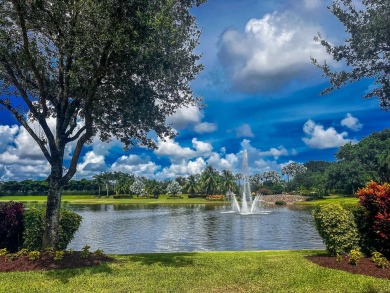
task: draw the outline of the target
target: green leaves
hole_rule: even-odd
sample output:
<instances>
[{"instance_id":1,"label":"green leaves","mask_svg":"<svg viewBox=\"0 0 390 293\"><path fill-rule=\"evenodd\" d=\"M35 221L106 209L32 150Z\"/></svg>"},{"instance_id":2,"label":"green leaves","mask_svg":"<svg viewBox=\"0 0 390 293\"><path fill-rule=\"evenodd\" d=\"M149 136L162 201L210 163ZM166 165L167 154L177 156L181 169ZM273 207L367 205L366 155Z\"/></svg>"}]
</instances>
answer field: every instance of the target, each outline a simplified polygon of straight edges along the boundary
<instances>
[{"instance_id":1,"label":"green leaves","mask_svg":"<svg viewBox=\"0 0 390 293\"><path fill-rule=\"evenodd\" d=\"M389 68L390 28L388 24L390 21L390 7L388 1L384 0L370 0L362 1L363 8L355 7L354 3L349 0L333 0L333 4L329 9L340 21L344 26L346 31L349 35L342 45L334 45L323 39L320 35L314 39L323 46L336 62L343 62L350 68L338 71L333 71L325 61L321 64L312 57L312 63L323 70L324 76L329 78L331 87L323 91L323 94L339 88L350 82L354 82L366 78L373 78L375 86L364 96L368 98L377 97L381 100L381 107L386 110L390 109L390 79L388 74Z\"/></svg>"},{"instance_id":2,"label":"green leaves","mask_svg":"<svg viewBox=\"0 0 390 293\"><path fill-rule=\"evenodd\" d=\"M335 255L338 253L343 253L348 252L358 247L359 240L359 236L352 212L345 210L340 204L328 204L326 205L318 206L313 212L316 227L321 237L322 237L327 250L331 255Z\"/></svg>"}]
</instances>

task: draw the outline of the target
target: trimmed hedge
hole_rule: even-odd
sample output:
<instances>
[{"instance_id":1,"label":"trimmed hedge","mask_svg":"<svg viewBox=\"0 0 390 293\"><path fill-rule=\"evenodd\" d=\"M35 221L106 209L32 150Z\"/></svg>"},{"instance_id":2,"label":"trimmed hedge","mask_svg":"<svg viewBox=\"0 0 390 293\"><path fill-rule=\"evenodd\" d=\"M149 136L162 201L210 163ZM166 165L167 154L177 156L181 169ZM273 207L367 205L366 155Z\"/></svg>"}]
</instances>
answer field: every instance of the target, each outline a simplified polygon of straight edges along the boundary
<instances>
[{"instance_id":1,"label":"trimmed hedge","mask_svg":"<svg viewBox=\"0 0 390 293\"><path fill-rule=\"evenodd\" d=\"M355 224L353 213L345 209L340 204L328 204L326 205L318 206L313 212L316 227L325 244L327 250L331 255L335 255L338 253L345 253L359 247L360 239L356 223Z\"/></svg>"},{"instance_id":2,"label":"trimmed hedge","mask_svg":"<svg viewBox=\"0 0 390 293\"><path fill-rule=\"evenodd\" d=\"M24 207L22 203L14 202L0 202L0 248L5 248L11 252L16 252L22 245L23 219Z\"/></svg>"},{"instance_id":3,"label":"trimmed hedge","mask_svg":"<svg viewBox=\"0 0 390 293\"><path fill-rule=\"evenodd\" d=\"M26 210L24 214L24 226L25 228L23 233L24 241L24 247L30 250L40 250L42 246L42 240L44 231L45 219L45 215L46 211L45 208L31 208ZM60 215L59 232L59 240L57 249L64 250L74 237L74 235L78 229L80 225L82 218L81 216L75 213L65 209L61 209Z\"/></svg>"}]
</instances>

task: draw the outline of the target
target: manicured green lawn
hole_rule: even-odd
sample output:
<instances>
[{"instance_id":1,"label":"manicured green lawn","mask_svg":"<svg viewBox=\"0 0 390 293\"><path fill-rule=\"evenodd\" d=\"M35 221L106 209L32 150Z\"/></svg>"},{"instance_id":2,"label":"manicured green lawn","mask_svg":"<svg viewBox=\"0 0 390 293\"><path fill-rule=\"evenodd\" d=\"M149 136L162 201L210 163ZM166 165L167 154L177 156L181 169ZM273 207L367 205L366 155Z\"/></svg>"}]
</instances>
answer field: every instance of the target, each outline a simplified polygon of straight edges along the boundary
<instances>
[{"instance_id":1,"label":"manicured green lawn","mask_svg":"<svg viewBox=\"0 0 390 293\"><path fill-rule=\"evenodd\" d=\"M141 198L125 198L115 199L112 197L101 196L100 199L92 195L63 195L62 198L62 202L66 203L79 204L222 204L225 202L217 201L210 201L203 198L190 198L186 195L182 195L183 198L170 198L166 195L162 195L157 199L143 197ZM10 201L31 202L42 203L46 202L46 196L0 196L0 201Z\"/></svg>"},{"instance_id":2,"label":"manicured green lawn","mask_svg":"<svg viewBox=\"0 0 390 293\"><path fill-rule=\"evenodd\" d=\"M298 202L295 204L302 205L314 206L318 205L336 203L350 203L355 204L353 203L358 203L358 199L357 197L353 197L335 196L329 196L331 197L326 197L323 199L316 200L310 201Z\"/></svg>"},{"instance_id":3,"label":"manicured green lawn","mask_svg":"<svg viewBox=\"0 0 390 293\"><path fill-rule=\"evenodd\" d=\"M335 270L323 268L306 260L304 256L319 253L318 251L265 251L261 252L217 252L121 255L115 256L116 262L95 267L69 270L32 272L24 273L0 273L0 292L138 292L317 292L390 292L390 280L357 275Z\"/></svg>"}]
</instances>

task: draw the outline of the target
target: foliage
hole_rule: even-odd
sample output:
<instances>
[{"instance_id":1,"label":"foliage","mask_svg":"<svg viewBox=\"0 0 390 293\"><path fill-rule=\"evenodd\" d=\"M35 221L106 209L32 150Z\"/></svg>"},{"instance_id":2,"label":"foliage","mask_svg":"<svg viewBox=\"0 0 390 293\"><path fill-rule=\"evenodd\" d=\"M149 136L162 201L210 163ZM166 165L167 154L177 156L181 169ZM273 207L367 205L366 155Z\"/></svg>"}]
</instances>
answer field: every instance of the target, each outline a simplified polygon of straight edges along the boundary
<instances>
[{"instance_id":1,"label":"foliage","mask_svg":"<svg viewBox=\"0 0 390 293\"><path fill-rule=\"evenodd\" d=\"M327 205L317 206L313 212L316 227L325 244L327 251L332 255L339 253L349 252L350 250L358 247L359 241L359 236L352 212L348 211L338 204L329 204Z\"/></svg>"},{"instance_id":2,"label":"foliage","mask_svg":"<svg viewBox=\"0 0 390 293\"><path fill-rule=\"evenodd\" d=\"M371 180L372 178L365 168L361 163L356 160L349 161L345 160L346 161L341 161L334 164L328 169L327 174L326 185L327 189L340 192L346 194L354 195L358 188L363 187L367 181Z\"/></svg>"},{"instance_id":3,"label":"foliage","mask_svg":"<svg viewBox=\"0 0 390 293\"><path fill-rule=\"evenodd\" d=\"M188 193L189 193L191 197L194 197L197 192L199 192L199 182L200 176L199 174L195 175L193 174L188 177L183 187L183 190Z\"/></svg>"},{"instance_id":4,"label":"foliage","mask_svg":"<svg viewBox=\"0 0 390 293\"><path fill-rule=\"evenodd\" d=\"M29 254L29 253L28 249L24 248L20 250L15 254L19 257L20 256L25 256Z\"/></svg>"},{"instance_id":5,"label":"foliage","mask_svg":"<svg viewBox=\"0 0 390 293\"><path fill-rule=\"evenodd\" d=\"M54 260L57 261L63 260L64 258L64 251L62 250L58 250L60 251L56 251L54 256Z\"/></svg>"},{"instance_id":6,"label":"foliage","mask_svg":"<svg viewBox=\"0 0 390 293\"><path fill-rule=\"evenodd\" d=\"M224 201L225 199L225 195L208 195L206 198L207 200L212 201Z\"/></svg>"},{"instance_id":7,"label":"foliage","mask_svg":"<svg viewBox=\"0 0 390 293\"><path fill-rule=\"evenodd\" d=\"M49 164L47 212L43 246L56 246L59 234L58 221L61 193L65 185L74 176L83 147L97 134L102 141L108 141L114 136L123 143L126 149L136 144L152 148L156 148L156 139L176 136L175 132L165 119L184 106L199 106L201 100L193 96L190 84L203 67L199 62L200 56L194 54L200 35L195 19L191 14L191 8L205 2L201 0L175 1L67 1L53 0L11 1L0 1L0 107L9 111L16 121L22 125L35 141ZM69 162L64 162L65 149L70 142L74 144ZM149 134L152 130L155 134L154 139Z\"/></svg>"},{"instance_id":8,"label":"foliage","mask_svg":"<svg viewBox=\"0 0 390 293\"><path fill-rule=\"evenodd\" d=\"M167 194L171 195L172 196L176 196L181 193L182 186L181 188L180 184L175 180L172 180L169 184L166 189Z\"/></svg>"},{"instance_id":9,"label":"foliage","mask_svg":"<svg viewBox=\"0 0 390 293\"><path fill-rule=\"evenodd\" d=\"M9 253L7 249L6 248L2 248L1 250L0 248L0 256L3 256Z\"/></svg>"},{"instance_id":10,"label":"foliage","mask_svg":"<svg viewBox=\"0 0 390 293\"><path fill-rule=\"evenodd\" d=\"M40 251L30 251L28 255L28 259L32 261L34 261L40 258L40 253L41 255Z\"/></svg>"},{"instance_id":11,"label":"foliage","mask_svg":"<svg viewBox=\"0 0 390 293\"><path fill-rule=\"evenodd\" d=\"M375 182L369 182L365 188L359 189L357 193L360 203L366 210L365 220L370 230L367 236L375 240L375 249L388 257L390 256L390 184L386 183L381 185Z\"/></svg>"},{"instance_id":12,"label":"foliage","mask_svg":"<svg viewBox=\"0 0 390 293\"><path fill-rule=\"evenodd\" d=\"M377 267L382 268L388 268L390 265L387 259L379 252L373 252L372 255L372 260L376 265Z\"/></svg>"},{"instance_id":13,"label":"foliage","mask_svg":"<svg viewBox=\"0 0 390 293\"><path fill-rule=\"evenodd\" d=\"M141 196L141 197L146 195L145 185L143 181L139 179L138 179L133 182L133 183L130 187L130 189L132 193L138 195L136 196Z\"/></svg>"},{"instance_id":14,"label":"foliage","mask_svg":"<svg viewBox=\"0 0 390 293\"><path fill-rule=\"evenodd\" d=\"M268 195L272 194L272 191L267 188L263 187L264 188L261 188L257 191L261 194L264 195Z\"/></svg>"},{"instance_id":15,"label":"foliage","mask_svg":"<svg viewBox=\"0 0 390 293\"><path fill-rule=\"evenodd\" d=\"M22 203L12 202L0 202L0 248L5 248L11 252L14 252L18 250L22 244L23 220L24 207Z\"/></svg>"},{"instance_id":16,"label":"foliage","mask_svg":"<svg viewBox=\"0 0 390 293\"><path fill-rule=\"evenodd\" d=\"M218 172L213 166L209 165L202 171L201 176L199 182L202 188L203 192L207 195L215 194L217 190L219 182L220 177Z\"/></svg>"},{"instance_id":17,"label":"foliage","mask_svg":"<svg viewBox=\"0 0 390 293\"><path fill-rule=\"evenodd\" d=\"M25 229L23 233L24 241L23 246L30 250L40 250L42 247L42 240L44 228L45 209L41 208L39 209L33 207L25 211L23 220ZM75 232L77 231L81 222L81 216L75 213L65 209L62 209L60 215L60 222L59 239L57 248L61 249L65 249L74 237Z\"/></svg>"},{"instance_id":18,"label":"foliage","mask_svg":"<svg viewBox=\"0 0 390 293\"><path fill-rule=\"evenodd\" d=\"M97 249L93 254L93 255L98 256L104 256L105 254L103 250L99 249Z\"/></svg>"},{"instance_id":19,"label":"foliage","mask_svg":"<svg viewBox=\"0 0 390 293\"><path fill-rule=\"evenodd\" d=\"M280 200L278 201L277 202L276 200L275 205L286 205L288 204L284 201Z\"/></svg>"},{"instance_id":20,"label":"foliage","mask_svg":"<svg viewBox=\"0 0 390 293\"><path fill-rule=\"evenodd\" d=\"M346 31L349 35L344 44L339 45L335 45L325 40L320 35L315 39L323 46L336 62L345 62L348 66L348 71L344 69L338 72L332 70L326 61L322 65L312 57L312 62L323 70L324 75L329 78L331 85L324 93L337 89L348 83L358 81L365 78L373 78L375 86L364 97L379 97L381 102L381 107L385 109L390 109L390 82L388 73L390 38L389 39L390 31L389 22L390 8L388 0L365 0L357 2L349 0L333 0L333 4L329 9L339 20L344 26Z\"/></svg>"},{"instance_id":21,"label":"foliage","mask_svg":"<svg viewBox=\"0 0 390 293\"><path fill-rule=\"evenodd\" d=\"M82 248L81 254L81 258L88 258L90 254L90 250L89 252L90 246L86 245Z\"/></svg>"},{"instance_id":22,"label":"foliage","mask_svg":"<svg viewBox=\"0 0 390 293\"><path fill-rule=\"evenodd\" d=\"M364 256L360 250L356 249L353 249L349 252L348 257L349 255L348 263L352 264L353 265L357 265L359 262Z\"/></svg>"},{"instance_id":23,"label":"foliage","mask_svg":"<svg viewBox=\"0 0 390 293\"><path fill-rule=\"evenodd\" d=\"M288 180L289 182L291 178L292 180L297 174L301 174L306 172L307 168L302 164L301 164L293 162L282 167L282 175L286 175L288 176Z\"/></svg>"},{"instance_id":24,"label":"foliage","mask_svg":"<svg viewBox=\"0 0 390 293\"><path fill-rule=\"evenodd\" d=\"M267 183L276 183L280 182L281 179L279 174L275 171L267 171L263 173L263 178L266 184Z\"/></svg>"}]
</instances>

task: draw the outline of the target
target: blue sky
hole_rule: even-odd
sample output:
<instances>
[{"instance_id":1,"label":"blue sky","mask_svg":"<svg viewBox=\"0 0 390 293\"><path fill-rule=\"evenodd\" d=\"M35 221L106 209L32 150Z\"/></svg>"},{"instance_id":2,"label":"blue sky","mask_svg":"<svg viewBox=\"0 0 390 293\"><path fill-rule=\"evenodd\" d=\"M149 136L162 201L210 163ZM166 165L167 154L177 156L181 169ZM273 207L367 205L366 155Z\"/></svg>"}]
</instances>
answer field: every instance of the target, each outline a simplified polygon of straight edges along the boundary
<instances>
[{"instance_id":1,"label":"blue sky","mask_svg":"<svg viewBox=\"0 0 390 293\"><path fill-rule=\"evenodd\" d=\"M164 142L158 141L159 148L155 151L137 147L125 153L120 143L114 140L107 144L96 140L86 148L80 161L76 179L89 178L98 172L107 171L122 171L152 178L163 179L200 173L209 163L219 170L228 169L240 173L242 150L247 148L251 173L261 173L268 170L280 171L282 166L290 162L302 163L311 160L335 161L334 156L340 146L349 142L355 143L375 131L381 131L389 126L387 113L380 110L378 101L374 99L367 100L361 97L374 85L371 79L352 84L324 96L318 94L328 86L327 80L322 77L319 69L310 64L310 56L327 61L336 69L344 65L334 63L319 44L312 40L319 33L334 44L340 44L345 37L344 29L338 21L326 8L331 2L320 0L299 0L295 1L281 0L210 0L206 4L192 10L203 32L197 52L202 54L202 59L205 69L192 84L195 94L203 97L205 106L201 111L193 107L181 109L168 120L179 133L175 139ZM16 124L5 111L0 111L0 180L15 180L43 178L48 174L49 168L40 151L26 132Z\"/></svg>"}]
</instances>

